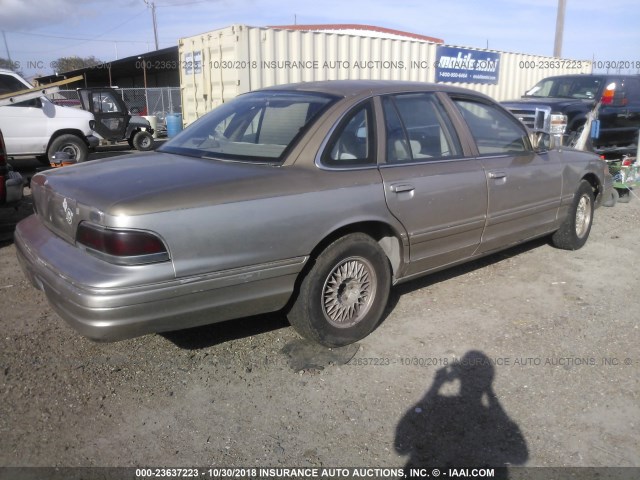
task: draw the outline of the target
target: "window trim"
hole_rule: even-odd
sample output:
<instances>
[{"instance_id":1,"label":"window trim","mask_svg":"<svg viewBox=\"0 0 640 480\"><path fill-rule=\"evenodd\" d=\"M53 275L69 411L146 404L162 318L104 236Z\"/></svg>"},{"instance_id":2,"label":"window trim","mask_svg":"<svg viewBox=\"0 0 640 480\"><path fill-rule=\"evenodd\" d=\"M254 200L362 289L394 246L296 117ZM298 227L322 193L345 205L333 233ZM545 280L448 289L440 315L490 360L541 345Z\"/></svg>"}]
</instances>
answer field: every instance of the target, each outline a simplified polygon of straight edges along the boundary
<instances>
[{"instance_id":1,"label":"window trim","mask_svg":"<svg viewBox=\"0 0 640 480\"><path fill-rule=\"evenodd\" d=\"M319 168L325 170L338 171L355 170L374 169L378 167L378 148L377 129L378 123L376 113L376 109L373 100L373 95L362 100L344 112L334 124L323 140L317 153L315 159L315 165ZM368 142L371 155L370 161L365 164L347 164L343 165L327 162L327 158L330 152L332 146L342 132L346 125L361 108L368 109L371 121L368 127Z\"/></svg>"}]
</instances>

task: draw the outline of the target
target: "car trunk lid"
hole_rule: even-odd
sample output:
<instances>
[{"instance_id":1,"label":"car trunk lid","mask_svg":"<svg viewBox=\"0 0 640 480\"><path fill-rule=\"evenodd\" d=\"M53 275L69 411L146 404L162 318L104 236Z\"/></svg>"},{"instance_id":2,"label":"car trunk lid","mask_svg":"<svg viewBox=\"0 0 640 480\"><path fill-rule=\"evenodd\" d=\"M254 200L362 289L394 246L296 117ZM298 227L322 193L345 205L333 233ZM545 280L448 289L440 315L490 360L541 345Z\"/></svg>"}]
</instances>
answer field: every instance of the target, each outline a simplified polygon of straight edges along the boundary
<instances>
[{"instance_id":1,"label":"car trunk lid","mask_svg":"<svg viewBox=\"0 0 640 480\"><path fill-rule=\"evenodd\" d=\"M47 227L70 242L74 242L78 224L85 219L104 226L116 226L102 221L108 217L127 217L167 211L194 208L199 206L265 197L272 194L274 178L265 182L266 178L276 176L278 168L273 166L192 158L163 153L150 153L90 162L43 172L32 178L32 190L35 210Z\"/></svg>"}]
</instances>

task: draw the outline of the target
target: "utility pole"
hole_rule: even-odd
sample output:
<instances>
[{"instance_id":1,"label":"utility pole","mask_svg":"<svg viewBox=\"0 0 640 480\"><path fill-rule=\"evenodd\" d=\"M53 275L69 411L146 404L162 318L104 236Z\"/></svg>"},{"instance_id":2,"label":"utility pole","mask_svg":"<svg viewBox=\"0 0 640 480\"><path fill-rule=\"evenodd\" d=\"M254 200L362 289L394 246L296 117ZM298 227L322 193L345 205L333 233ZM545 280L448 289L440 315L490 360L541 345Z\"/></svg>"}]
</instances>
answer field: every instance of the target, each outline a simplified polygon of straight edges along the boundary
<instances>
[{"instance_id":1,"label":"utility pole","mask_svg":"<svg viewBox=\"0 0 640 480\"><path fill-rule=\"evenodd\" d=\"M10 53L8 45L6 38L6 35L4 30L2 30L2 34L4 41L8 59L10 65L13 65L13 63L11 59Z\"/></svg>"},{"instance_id":2,"label":"utility pole","mask_svg":"<svg viewBox=\"0 0 640 480\"><path fill-rule=\"evenodd\" d=\"M562 53L563 34L564 26L564 22L566 6L566 0L558 0L558 7L556 25L555 39L554 46L554 50L553 57L561 57Z\"/></svg>"},{"instance_id":3,"label":"utility pole","mask_svg":"<svg viewBox=\"0 0 640 480\"><path fill-rule=\"evenodd\" d=\"M150 5L152 16L152 21L154 34L155 46L155 50L159 49L158 43L157 24L156 13L156 9L155 2L147 0L143 0L145 4L146 4L148 8Z\"/></svg>"}]
</instances>

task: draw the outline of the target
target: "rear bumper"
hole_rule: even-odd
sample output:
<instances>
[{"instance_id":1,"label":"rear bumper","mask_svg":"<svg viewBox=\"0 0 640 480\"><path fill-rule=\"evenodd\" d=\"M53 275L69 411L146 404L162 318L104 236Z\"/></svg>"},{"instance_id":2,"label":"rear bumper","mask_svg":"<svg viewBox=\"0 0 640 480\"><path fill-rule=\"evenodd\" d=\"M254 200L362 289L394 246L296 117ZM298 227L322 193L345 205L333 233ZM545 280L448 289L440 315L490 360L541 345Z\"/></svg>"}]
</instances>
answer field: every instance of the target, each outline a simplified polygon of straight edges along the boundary
<instances>
[{"instance_id":1,"label":"rear bumper","mask_svg":"<svg viewBox=\"0 0 640 480\"><path fill-rule=\"evenodd\" d=\"M89 264L88 270L95 271L95 262L100 262L108 269L113 267L60 239L43 226L37 216L33 215L18 224L15 233L15 242L18 258L24 273L35 287L45 293L49 302L58 315L83 335L96 340L111 341L129 338L149 333L176 330L278 310L284 307L293 292L295 281L307 258L302 257L261 265L179 279L171 278L150 284L102 288L85 284L72 276L72 271L65 271L54 265L68 265ZM55 252L61 258L52 258Z\"/></svg>"}]
</instances>

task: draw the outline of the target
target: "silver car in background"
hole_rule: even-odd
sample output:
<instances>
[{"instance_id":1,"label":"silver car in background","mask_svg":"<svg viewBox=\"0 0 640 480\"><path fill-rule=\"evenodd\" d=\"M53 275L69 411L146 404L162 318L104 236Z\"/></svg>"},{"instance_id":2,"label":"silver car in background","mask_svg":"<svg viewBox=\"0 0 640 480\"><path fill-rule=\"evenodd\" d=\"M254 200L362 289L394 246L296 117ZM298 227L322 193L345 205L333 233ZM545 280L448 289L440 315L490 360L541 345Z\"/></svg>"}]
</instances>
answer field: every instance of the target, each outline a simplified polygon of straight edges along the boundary
<instances>
[{"instance_id":1,"label":"silver car in background","mask_svg":"<svg viewBox=\"0 0 640 480\"><path fill-rule=\"evenodd\" d=\"M596 205L601 201L606 164L593 154L571 150L545 150L532 146L527 129L508 112L484 95L451 86L416 83L376 81L331 81L279 86L244 94L202 117L154 153L101 160L38 174L31 181L36 213L18 224L15 237L19 260L34 286L44 291L57 313L85 336L111 341L149 333L174 330L284 309L293 327L302 335L329 347L348 344L367 336L381 321L391 286L547 234L558 248L578 249L587 241Z\"/></svg>"}]
</instances>

